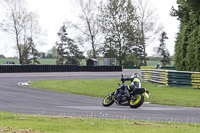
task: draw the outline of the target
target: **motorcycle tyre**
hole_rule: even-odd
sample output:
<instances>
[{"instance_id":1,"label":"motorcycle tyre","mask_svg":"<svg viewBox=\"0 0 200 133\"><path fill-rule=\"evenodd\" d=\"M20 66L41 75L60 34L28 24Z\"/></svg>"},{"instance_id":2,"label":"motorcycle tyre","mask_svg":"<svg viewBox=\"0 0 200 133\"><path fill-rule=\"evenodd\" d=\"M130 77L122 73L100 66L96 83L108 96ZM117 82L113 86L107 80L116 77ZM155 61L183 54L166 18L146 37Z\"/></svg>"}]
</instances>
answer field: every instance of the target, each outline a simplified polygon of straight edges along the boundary
<instances>
[{"instance_id":1,"label":"motorcycle tyre","mask_svg":"<svg viewBox=\"0 0 200 133\"><path fill-rule=\"evenodd\" d=\"M112 99L108 102L110 103L105 103L105 102L109 96L109 95L105 97L102 102L103 106L107 107L112 105L114 102L114 96L112 96Z\"/></svg>"},{"instance_id":2,"label":"motorcycle tyre","mask_svg":"<svg viewBox=\"0 0 200 133\"><path fill-rule=\"evenodd\" d=\"M129 106L132 108L137 108L141 106L143 104L144 100L144 96L140 94L136 95L139 96L137 97L141 99L138 101L136 99L135 103L136 102L135 104L131 103L132 101L131 102L132 98L129 102Z\"/></svg>"}]
</instances>

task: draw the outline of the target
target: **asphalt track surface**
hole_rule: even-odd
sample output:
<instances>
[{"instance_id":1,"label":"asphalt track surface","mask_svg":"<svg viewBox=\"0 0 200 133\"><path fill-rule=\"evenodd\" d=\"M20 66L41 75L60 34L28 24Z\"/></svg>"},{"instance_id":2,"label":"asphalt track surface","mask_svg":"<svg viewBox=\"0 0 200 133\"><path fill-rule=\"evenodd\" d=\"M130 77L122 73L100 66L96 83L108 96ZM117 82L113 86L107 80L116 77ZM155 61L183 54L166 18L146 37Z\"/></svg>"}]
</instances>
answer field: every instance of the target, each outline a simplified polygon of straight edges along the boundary
<instances>
[{"instance_id":1,"label":"asphalt track surface","mask_svg":"<svg viewBox=\"0 0 200 133\"><path fill-rule=\"evenodd\" d=\"M145 103L141 107L137 109L133 109L127 106L117 106L114 104L109 107L103 107L101 101L102 103L102 98L91 97L65 93L52 91L26 87L18 86L18 82L23 82L39 80L45 80L78 79L91 79L114 78L119 78L122 73L127 77L139 70L125 70L122 72L74 72L52 73L0 73L0 111L5 112L24 113L29 114L52 115L61 115L81 117L102 118L120 119L139 120L163 121L172 122L200 123L200 108L184 107L170 106L150 104Z\"/></svg>"}]
</instances>

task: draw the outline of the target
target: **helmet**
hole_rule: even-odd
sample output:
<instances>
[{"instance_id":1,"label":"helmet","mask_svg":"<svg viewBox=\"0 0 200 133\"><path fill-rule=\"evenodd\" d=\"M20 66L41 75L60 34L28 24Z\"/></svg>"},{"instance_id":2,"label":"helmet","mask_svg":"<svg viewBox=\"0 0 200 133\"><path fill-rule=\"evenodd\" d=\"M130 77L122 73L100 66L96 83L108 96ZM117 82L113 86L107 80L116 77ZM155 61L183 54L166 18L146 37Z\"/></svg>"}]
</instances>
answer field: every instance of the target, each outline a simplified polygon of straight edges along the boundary
<instances>
[{"instance_id":1,"label":"helmet","mask_svg":"<svg viewBox=\"0 0 200 133\"><path fill-rule=\"evenodd\" d=\"M131 77L132 78L139 78L139 74L138 73L134 73Z\"/></svg>"},{"instance_id":2,"label":"helmet","mask_svg":"<svg viewBox=\"0 0 200 133\"><path fill-rule=\"evenodd\" d=\"M134 77L139 78L139 74L137 72L136 74L135 72Z\"/></svg>"}]
</instances>

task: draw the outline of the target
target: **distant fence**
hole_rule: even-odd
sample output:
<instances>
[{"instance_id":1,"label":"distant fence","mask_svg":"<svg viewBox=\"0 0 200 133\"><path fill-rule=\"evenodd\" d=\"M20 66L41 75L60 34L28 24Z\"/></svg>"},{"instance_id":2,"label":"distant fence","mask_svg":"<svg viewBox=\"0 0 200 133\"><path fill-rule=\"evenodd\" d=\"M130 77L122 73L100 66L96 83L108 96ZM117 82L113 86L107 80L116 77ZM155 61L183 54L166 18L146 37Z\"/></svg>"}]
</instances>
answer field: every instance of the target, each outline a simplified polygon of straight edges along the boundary
<instances>
[{"instance_id":1,"label":"distant fence","mask_svg":"<svg viewBox=\"0 0 200 133\"><path fill-rule=\"evenodd\" d=\"M124 66L123 69L156 69L156 66ZM161 67L161 69L174 70L175 70L177 69L173 66L166 66L164 67L165 66Z\"/></svg>"},{"instance_id":2,"label":"distant fence","mask_svg":"<svg viewBox=\"0 0 200 133\"><path fill-rule=\"evenodd\" d=\"M140 66L124 66L123 69L140 69Z\"/></svg>"},{"instance_id":3,"label":"distant fence","mask_svg":"<svg viewBox=\"0 0 200 133\"><path fill-rule=\"evenodd\" d=\"M103 72L118 71L122 71L122 67L120 66L87 66L69 65L0 65L0 73L9 73L26 72Z\"/></svg>"},{"instance_id":4,"label":"distant fence","mask_svg":"<svg viewBox=\"0 0 200 133\"><path fill-rule=\"evenodd\" d=\"M186 87L189 87L200 88L200 72L196 72L178 71L169 70L151 69L143 69L142 68L141 73L142 80L146 81L150 81L156 83L164 84L168 86Z\"/></svg>"}]
</instances>

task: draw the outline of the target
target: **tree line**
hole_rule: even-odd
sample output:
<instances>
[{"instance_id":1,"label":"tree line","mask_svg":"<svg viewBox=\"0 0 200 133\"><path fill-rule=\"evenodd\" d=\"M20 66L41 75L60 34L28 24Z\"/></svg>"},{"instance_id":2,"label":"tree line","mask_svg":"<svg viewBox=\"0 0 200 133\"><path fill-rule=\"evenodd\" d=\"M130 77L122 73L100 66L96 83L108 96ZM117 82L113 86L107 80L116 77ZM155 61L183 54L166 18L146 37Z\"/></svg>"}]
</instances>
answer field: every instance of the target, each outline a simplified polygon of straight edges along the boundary
<instances>
[{"instance_id":1,"label":"tree line","mask_svg":"<svg viewBox=\"0 0 200 133\"><path fill-rule=\"evenodd\" d=\"M171 15L177 17L177 18L180 22L179 32L178 32L176 41L175 50L175 58L176 66L177 70L188 71L200 71L200 23L200 1L198 0L177 0L178 8L179 9L172 8L172 10Z\"/></svg>"},{"instance_id":2,"label":"tree line","mask_svg":"<svg viewBox=\"0 0 200 133\"><path fill-rule=\"evenodd\" d=\"M139 0L135 1L131 0L102 0L98 2L94 0L75 0L80 10L78 20L77 22L67 21L62 24L58 30L57 37L58 35L58 40L55 44L54 48L48 52L53 52L52 56L56 56L56 64L79 64L80 60L84 58L84 52L87 50L88 57L93 58L101 57L110 58L116 58L120 65L147 65L147 55L146 48L162 30L162 26L157 23L158 18L155 10L147 0ZM4 31L11 34L15 41L19 57L20 64L40 64L37 60L41 55L36 48L40 43L41 30L38 23L37 14L28 10L25 0L4 0L3 4L5 5L7 13L7 17L5 18L4 23L0 23L0 28ZM162 56L170 56L163 51L167 51L165 45L164 40L167 39L164 35L160 47L156 52L163 52ZM72 37L72 36L68 33L73 30L77 35ZM82 51L80 47L85 48Z\"/></svg>"}]
</instances>

